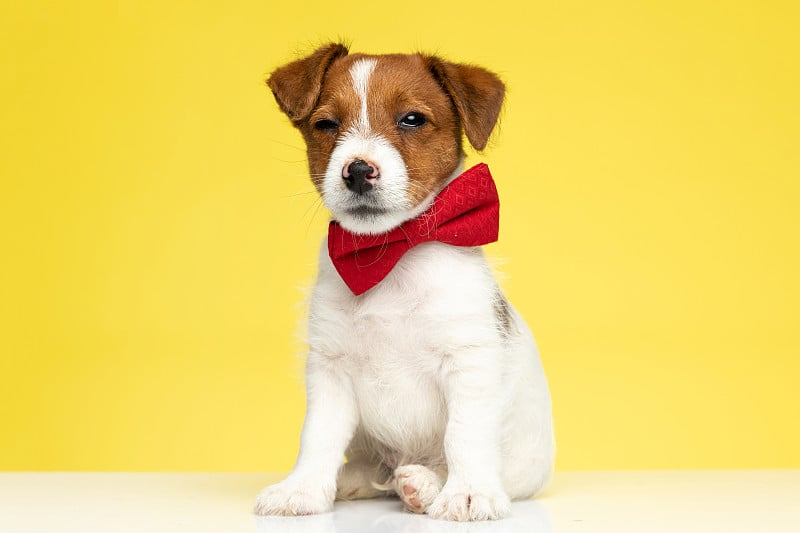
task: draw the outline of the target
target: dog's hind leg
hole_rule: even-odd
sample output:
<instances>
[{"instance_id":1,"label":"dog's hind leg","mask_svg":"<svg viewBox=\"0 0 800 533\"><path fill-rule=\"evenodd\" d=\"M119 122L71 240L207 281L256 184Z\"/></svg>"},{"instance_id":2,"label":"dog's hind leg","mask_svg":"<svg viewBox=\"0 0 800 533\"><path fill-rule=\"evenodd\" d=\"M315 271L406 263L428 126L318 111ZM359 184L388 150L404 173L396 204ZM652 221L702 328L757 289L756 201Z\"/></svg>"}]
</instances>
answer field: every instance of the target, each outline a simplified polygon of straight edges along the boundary
<instances>
[{"instance_id":1,"label":"dog's hind leg","mask_svg":"<svg viewBox=\"0 0 800 533\"><path fill-rule=\"evenodd\" d=\"M384 465L365 455L358 455L352 456L348 453L348 461L343 465L338 474L336 500L349 500L373 498L386 496L392 490L381 485L391 476L391 471Z\"/></svg>"},{"instance_id":2,"label":"dog's hind leg","mask_svg":"<svg viewBox=\"0 0 800 533\"><path fill-rule=\"evenodd\" d=\"M395 471L391 484L399 497L403 501L405 509L410 512L421 514L425 513L427 509L433 502L440 492L446 478L446 472L444 468L433 469L420 465L412 464L398 467Z\"/></svg>"}]
</instances>

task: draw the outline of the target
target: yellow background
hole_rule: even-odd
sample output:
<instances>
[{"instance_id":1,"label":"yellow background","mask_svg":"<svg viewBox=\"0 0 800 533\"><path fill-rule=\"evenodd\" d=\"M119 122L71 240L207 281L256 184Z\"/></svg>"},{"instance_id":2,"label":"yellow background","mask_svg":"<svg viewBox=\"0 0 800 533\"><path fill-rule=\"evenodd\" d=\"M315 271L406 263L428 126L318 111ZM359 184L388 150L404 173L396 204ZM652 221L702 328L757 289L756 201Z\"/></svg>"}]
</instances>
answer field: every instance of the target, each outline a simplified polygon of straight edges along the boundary
<instances>
[{"instance_id":1,"label":"yellow background","mask_svg":"<svg viewBox=\"0 0 800 533\"><path fill-rule=\"evenodd\" d=\"M498 181L503 204L501 240L487 251L503 260L504 287L537 335L553 393L560 469L651 468L800 467L798 180L800 158L797 2L299 2L22 2L0 6L0 355L0 470L289 470L295 456L304 408L298 323L327 216L309 186L301 141L262 83L269 71L332 38L349 40L355 52L426 51L491 67L510 88L500 130L484 155L470 153L468 164L486 160Z\"/></svg>"}]
</instances>

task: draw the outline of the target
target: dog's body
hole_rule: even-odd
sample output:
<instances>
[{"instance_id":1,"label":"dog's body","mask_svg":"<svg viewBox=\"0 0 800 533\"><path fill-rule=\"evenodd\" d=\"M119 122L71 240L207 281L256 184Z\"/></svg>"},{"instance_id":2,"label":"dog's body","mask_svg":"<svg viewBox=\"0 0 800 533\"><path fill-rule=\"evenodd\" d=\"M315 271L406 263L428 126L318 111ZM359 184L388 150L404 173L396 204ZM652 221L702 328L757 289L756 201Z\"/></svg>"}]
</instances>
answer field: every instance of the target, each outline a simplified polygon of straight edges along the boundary
<instances>
[{"instance_id":1,"label":"dog's body","mask_svg":"<svg viewBox=\"0 0 800 533\"><path fill-rule=\"evenodd\" d=\"M396 490L408 510L454 520L497 519L509 513L509 499L527 498L542 489L551 475L554 451L549 391L534 341L526 325L500 292L480 248L428 242L408 250L383 281L361 295L353 294L334 267L326 245L321 252L319 274L310 302L307 372L308 407L297 464L286 480L262 491L255 508L261 514L309 514L329 510L334 500L376 497ZM331 45L274 72L269 82L278 102L306 138L313 181L337 221L354 234L381 234L426 211L438 191L462 173L461 131L477 149L483 148L497 119L503 95L502 83L489 72L424 56L349 56L341 45Z\"/></svg>"}]
</instances>

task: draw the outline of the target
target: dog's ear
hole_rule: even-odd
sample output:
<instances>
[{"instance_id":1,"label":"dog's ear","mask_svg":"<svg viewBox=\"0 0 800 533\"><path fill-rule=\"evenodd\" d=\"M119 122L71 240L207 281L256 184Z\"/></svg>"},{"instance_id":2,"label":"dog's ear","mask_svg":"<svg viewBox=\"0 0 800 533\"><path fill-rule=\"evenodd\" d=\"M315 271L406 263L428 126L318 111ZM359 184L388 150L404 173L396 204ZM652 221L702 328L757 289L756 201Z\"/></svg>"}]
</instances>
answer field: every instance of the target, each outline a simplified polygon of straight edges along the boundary
<instances>
[{"instance_id":1,"label":"dog's ear","mask_svg":"<svg viewBox=\"0 0 800 533\"><path fill-rule=\"evenodd\" d=\"M292 121L296 125L303 120L308 117L318 99L325 73L335 60L348 54L348 50L343 44L331 43L318 49L309 56L278 68L271 74L267 81L267 85L272 91L281 109Z\"/></svg>"},{"instance_id":2,"label":"dog's ear","mask_svg":"<svg viewBox=\"0 0 800 533\"><path fill-rule=\"evenodd\" d=\"M491 133L498 119L504 98L505 86L498 76L480 67L470 65L451 63L434 56L426 57L429 68L439 83L452 99L467 138L476 151L485 148Z\"/></svg>"}]
</instances>

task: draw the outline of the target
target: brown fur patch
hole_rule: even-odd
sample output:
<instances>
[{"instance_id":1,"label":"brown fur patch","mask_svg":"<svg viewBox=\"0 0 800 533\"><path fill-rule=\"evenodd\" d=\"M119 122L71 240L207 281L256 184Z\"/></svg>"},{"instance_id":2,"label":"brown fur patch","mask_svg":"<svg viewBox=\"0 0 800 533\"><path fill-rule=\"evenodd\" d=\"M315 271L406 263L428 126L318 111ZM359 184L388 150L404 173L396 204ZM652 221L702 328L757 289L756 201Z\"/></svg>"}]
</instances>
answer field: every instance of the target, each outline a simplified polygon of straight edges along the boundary
<instances>
[{"instance_id":1,"label":"brown fur patch","mask_svg":"<svg viewBox=\"0 0 800 533\"><path fill-rule=\"evenodd\" d=\"M509 302L507 300L499 291L495 298L493 307L496 320L498 325L498 329L504 333L507 336L511 334L513 330L513 325L512 314Z\"/></svg>"},{"instance_id":2,"label":"brown fur patch","mask_svg":"<svg viewBox=\"0 0 800 533\"><path fill-rule=\"evenodd\" d=\"M309 167L313 183L320 191L329 159L339 137L358 123L361 107L360 99L353 86L350 68L359 59L373 59L377 62L370 77L367 95L368 118L372 132L386 139L401 155L406 165L410 184L408 195L412 205L417 205L440 188L455 169L462 155L462 128L473 147L483 149L498 117L504 94L504 86L497 76L479 67L450 63L434 56L396 54L372 56L360 54L347 55L347 49L340 45L329 45L318 50L308 57L280 68L273 73L268 82L281 107L301 132L307 145ZM427 122L419 128L404 128L399 125L400 120L409 113L423 114ZM339 126L333 129L315 128L318 121L328 121Z\"/></svg>"},{"instance_id":3,"label":"brown fur patch","mask_svg":"<svg viewBox=\"0 0 800 533\"><path fill-rule=\"evenodd\" d=\"M368 99L369 118L373 131L385 138L398 150L406 163L410 184L409 197L414 205L420 204L432 191L439 189L457 166L462 153L460 128L452 102L437 83L422 57L418 55L393 55L380 57L371 78ZM396 125L404 116L412 112L423 114L428 122L416 130L404 130Z\"/></svg>"}]
</instances>

